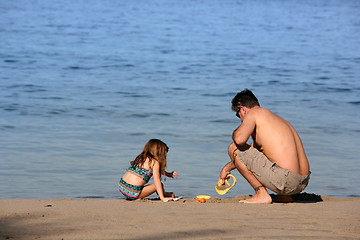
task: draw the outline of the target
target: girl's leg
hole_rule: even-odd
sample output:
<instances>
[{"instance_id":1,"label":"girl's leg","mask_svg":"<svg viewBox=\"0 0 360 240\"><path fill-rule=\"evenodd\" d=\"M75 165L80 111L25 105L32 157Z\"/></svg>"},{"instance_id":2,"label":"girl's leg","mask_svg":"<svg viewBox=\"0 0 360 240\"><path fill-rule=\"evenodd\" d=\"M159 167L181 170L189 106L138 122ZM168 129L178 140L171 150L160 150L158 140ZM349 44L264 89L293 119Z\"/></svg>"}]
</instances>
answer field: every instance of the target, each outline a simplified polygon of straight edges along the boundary
<instances>
[{"instance_id":1,"label":"girl's leg","mask_svg":"<svg viewBox=\"0 0 360 240\"><path fill-rule=\"evenodd\" d=\"M156 192L155 184L152 184L148 185L144 186L144 187L140 194L139 193L139 198L144 198L149 196L155 192Z\"/></svg>"},{"instance_id":2,"label":"girl's leg","mask_svg":"<svg viewBox=\"0 0 360 240\"><path fill-rule=\"evenodd\" d=\"M148 185L144 186L144 187L140 194L139 193L139 198L144 198L148 196L149 196L155 192L156 192L155 184L152 184ZM166 192L165 193L164 188L162 183L163 193L164 191L164 197L172 197L174 198L175 196L173 192Z\"/></svg>"}]
</instances>

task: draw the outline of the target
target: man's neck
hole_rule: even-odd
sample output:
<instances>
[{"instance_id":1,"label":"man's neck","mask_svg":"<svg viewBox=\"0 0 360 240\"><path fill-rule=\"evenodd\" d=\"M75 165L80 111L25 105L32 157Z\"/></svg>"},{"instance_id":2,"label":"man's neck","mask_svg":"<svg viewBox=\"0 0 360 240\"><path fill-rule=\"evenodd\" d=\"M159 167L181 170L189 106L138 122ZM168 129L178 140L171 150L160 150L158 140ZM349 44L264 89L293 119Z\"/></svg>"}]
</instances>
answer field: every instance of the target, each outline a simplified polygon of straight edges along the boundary
<instances>
[{"instance_id":1,"label":"man's neck","mask_svg":"<svg viewBox=\"0 0 360 240\"><path fill-rule=\"evenodd\" d=\"M251 108L247 108L247 112L248 111L255 109L261 108L261 107L257 105Z\"/></svg>"}]
</instances>

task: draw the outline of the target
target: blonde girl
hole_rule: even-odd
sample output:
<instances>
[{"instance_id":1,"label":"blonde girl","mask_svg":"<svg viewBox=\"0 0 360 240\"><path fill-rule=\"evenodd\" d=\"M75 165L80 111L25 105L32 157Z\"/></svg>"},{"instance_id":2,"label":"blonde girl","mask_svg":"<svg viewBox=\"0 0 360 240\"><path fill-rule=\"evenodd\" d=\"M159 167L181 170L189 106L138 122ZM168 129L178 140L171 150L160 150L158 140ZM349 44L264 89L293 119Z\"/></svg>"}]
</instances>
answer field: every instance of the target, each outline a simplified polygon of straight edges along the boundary
<instances>
[{"instance_id":1,"label":"blonde girl","mask_svg":"<svg viewBox=\"0 0 360 240\"><path fill-rule=\"evenodd\" d=\"M132 200L144 198L156 192L162 201L166 202L173 199L175 196L173 192L165 192L163 185L161 182L161 175L177 179L178 173L174 171L170 173L165 171L166 167L166 156L169 148L165 143L157 139L152 139L147 142L142 151L136 158L135 160L130 162L131 164L127 171L120 180L119 185L119 190L128 200ZM154 183L152 184L146 185L152 176L154 177Z\"/></svg>"}]
</instances>

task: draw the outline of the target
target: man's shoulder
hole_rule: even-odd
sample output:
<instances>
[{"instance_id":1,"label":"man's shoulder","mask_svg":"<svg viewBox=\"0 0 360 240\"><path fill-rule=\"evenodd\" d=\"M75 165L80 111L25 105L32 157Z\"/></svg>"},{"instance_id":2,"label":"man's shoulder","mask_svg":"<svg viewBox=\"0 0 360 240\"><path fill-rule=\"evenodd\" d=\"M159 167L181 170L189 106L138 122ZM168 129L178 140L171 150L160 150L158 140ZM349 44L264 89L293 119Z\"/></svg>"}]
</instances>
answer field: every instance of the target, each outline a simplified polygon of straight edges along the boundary
<instances>
[{"instance_id":1,"label":"man's shoulder","mask_svg":"<svg viewBox=\"0 0 360 240\"><path fill-rule=\"evenodd\" d=\"M288 124L289 124L287 121L280 116L278 114L274 113L268 109L264 108L256 108L253 112L252 110L249 118L254 120L258 124L262 123L266 123L270 121L274 124L278 122L282 122Z\"/></svg>"},{"instance_id":2,"label":"man's shoulder","mask_svg":"<svg viewBox=\"0 0 360 240\"><path fill-rule=\"evenodd\" d=\"M250 111L248 115L249 115L249 119L252 119L257 122L261 120L267 120L275 115L276 115L269 110L265 108L255 108Z\"/></svg>"}]
</instances>

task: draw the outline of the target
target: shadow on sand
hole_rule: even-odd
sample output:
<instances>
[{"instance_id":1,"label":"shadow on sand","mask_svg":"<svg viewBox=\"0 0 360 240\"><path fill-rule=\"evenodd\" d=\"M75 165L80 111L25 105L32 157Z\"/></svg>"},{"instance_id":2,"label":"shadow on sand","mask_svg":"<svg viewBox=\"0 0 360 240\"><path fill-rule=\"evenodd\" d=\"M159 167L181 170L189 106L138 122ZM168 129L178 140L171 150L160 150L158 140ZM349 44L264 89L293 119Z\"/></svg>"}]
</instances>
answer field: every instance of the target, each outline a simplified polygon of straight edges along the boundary
<instances>
[{"instance_id":1,"label":"shadow on sand","mask_svg":"<svg viewBox=\"0 0 360 240\"><path fill-rule=\"evenodd\" d=\"M272 194L271 195L273 202L284 203L288 202L301 203L311 203L322 202L323 200L321 196L313 193L300 193L290 196L292 200L286 201L282 201L282 199L280 199L279 200L278 195Z\"/></svg>"}]
</instances>

